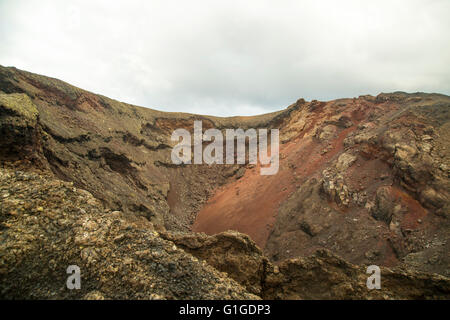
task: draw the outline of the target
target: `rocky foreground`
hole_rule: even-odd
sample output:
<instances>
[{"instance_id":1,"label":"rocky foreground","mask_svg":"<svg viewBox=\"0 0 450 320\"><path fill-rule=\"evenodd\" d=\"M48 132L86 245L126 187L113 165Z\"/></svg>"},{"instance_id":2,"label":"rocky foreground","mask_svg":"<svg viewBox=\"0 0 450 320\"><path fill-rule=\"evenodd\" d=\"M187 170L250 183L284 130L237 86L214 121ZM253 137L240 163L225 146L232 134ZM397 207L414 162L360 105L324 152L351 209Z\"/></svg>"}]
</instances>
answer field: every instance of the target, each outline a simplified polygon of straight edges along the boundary
<instances>
[{"instance_id":1,"label":"rocky foreground","mask_svg":"<svg viewBox=\"0 0 450 320\"><path fill-rule=\"evenodd\" d=\"M1 227L0 262L1 296L5 298L53 298L167 299L185 298L198 299L253 299L258 297L247 292L244 288L209 265L180 249L175 244L160 237L149 222L143 219L134 223L125 220L121 212L108 210L87 191L75 188L72 183L53 179L48 176L2 168L0 172L0 185L2 201L1 212ZM82 284L80 290L68 290L66 286L66 268L70 265L77 265L81 268Z\"/></svg>"},{"instance_id":2,"label":"rocky foreground","mask_svg":"<svg viewBox=\"0 0 450 320\"><path fill-rule=\"evenodd\" d=\"M186 114L166 113L125 104L76 88L58 80L0 66L0 284L0 298L93 299L450 299L449 258L450 98L442 95L394 93L325 102L300 100L281 112L254 117L220 118ZM260 177L258 168L250 165L174 166L170 159L170 133L177 128L192 129L194 120L202 120L204 128L280 128L282 142L279 174L272 176ZM368 290L366 265L381 265L381 290ZM68 265L78 265L81 270L81 290L69 290L66 286ZM193 233L191 229L208 233Z\"/></svg>"},{"instance_id":3,"label":"rocky foreground","mask_svg":"<svg viewBox=\"0 0 450 320\"><path fill-rule=\"evenodd\" d=\"M450 299L450 279L443 276L382 268L382 290L368 290L366 286L366 268L350 264L325 250L321 250L311 257L286 260L279 267L270 263L253 241L246 236L235 232L227 232L212 236L202 234L171 232L158 233L146 219L133 222L127 221L121 212L107 209L87 191L74 187L72 183L54 179L47 175L2 168L0 172L1 220L0 265L1 297L11 299L245 299ZM82 278L80 290L69 290L66 286L66 268L70 265L80 266Z\"/></svg>"}]
</instances>

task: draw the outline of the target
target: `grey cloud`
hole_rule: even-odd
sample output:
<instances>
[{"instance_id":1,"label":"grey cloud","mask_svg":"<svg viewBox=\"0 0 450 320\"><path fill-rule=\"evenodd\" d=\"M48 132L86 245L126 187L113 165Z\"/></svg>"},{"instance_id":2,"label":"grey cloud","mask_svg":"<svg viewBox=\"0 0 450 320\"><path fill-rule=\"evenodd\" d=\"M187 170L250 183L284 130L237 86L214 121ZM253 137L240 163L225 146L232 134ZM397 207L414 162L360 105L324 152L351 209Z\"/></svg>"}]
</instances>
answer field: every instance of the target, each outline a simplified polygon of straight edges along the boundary
<instances>
[{"instance_id":1,"label":"grey cloud","mask_svg":"<svg viewBox=\"0 0 450 320\"><path fill-rule=\"evenodd\" d=\"M119 100L162 110L191 112L218 115L239 115L269 112L285 107L300 97L323 100L398 90L450 93L450 45L448 41L450 2L445 0L383 1L372 2L350 1L216 1L127 1L120 4L104 1L15 1L2 1L0 5L0 35L5 46L0 49L0 63L59 78L78 86Z\"/></svg>"}]
</instances>

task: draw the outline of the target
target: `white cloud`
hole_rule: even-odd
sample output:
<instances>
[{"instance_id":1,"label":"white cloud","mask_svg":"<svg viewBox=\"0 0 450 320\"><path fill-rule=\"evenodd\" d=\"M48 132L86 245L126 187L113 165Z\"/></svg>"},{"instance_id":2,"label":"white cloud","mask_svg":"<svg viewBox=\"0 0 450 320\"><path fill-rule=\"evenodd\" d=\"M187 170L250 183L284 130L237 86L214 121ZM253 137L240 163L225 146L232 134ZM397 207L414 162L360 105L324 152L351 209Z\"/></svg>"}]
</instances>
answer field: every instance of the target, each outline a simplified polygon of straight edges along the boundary
<instances>
[{"instance_id":1,"label":"white cloud","mask_svg":"<svg viewBox=\"0 0 450 320\"><path fill-rule=\"evenodd\" d=\"M120 1L31 1L3 0L0 4L0 65L11 65L30 71L59 78L85 89L127 102L167 111L179 111L218 115L244 115L279 110L300 97L323 100L398 90L450 93L450 44L448 40L450 28L450 0L358 1Z\"/></svg>"}]
</instances>

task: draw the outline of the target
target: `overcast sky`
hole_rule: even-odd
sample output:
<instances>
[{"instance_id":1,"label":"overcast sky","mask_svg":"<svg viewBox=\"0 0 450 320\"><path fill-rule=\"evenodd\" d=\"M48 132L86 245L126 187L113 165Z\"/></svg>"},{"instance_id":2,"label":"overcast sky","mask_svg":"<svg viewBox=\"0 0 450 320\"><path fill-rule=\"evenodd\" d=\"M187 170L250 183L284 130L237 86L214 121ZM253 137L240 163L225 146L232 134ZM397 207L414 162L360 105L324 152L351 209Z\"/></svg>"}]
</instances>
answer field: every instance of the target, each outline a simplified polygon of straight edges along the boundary
<instances>
[{"instance_id":1,"label":"overcast sky","mask_svg":"<svg viewBox=\"0 0 450 320\"><path fill-rule=\"evenodd\" d=\"M0 0L0 64L58 78L80 87L118 100L165 111L180 111L223 116L256 114L278 110L287 106L299 98L325 100L401 90L411 92L420 91L450 94L450 0L360 1L262 1L193 1L80 1L40 0L36 1Z\"/></svg>"}]
</instances>

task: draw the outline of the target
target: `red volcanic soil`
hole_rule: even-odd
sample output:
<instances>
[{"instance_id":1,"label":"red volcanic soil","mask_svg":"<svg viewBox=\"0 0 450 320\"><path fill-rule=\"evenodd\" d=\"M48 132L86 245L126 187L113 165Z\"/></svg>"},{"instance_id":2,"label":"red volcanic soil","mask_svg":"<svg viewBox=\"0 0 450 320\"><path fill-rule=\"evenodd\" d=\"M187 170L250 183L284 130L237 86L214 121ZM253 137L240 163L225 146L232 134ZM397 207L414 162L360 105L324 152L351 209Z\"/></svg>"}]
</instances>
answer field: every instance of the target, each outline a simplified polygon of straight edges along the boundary
<instances>
[{"instance_id":1,"label":"red volcanic soil","mask_svg":"<svg viewBox=\"0 0 450 320\"><path fill-rule=\"evenodd\" d=\"M249 170L248 169L242 178L219 189L215 194L200 211L192 228L193 231L204 232L208 234L213 234L228 230L236 230L247 234L261 247L263 247L273 226L278 205L285 199L294 188L293 177L289 171L280 169L277 175L267 176L261 176L259 166Z\"/></svg>"},{"instance_id":2,"label":"red volcanic soil","mask_svg":"<svg viewBox=\"0 0 450 320\"><path fill-rule=\"evenodd\" d=\"M321 141L312 137L311 132L318 121L324 117L323 111L320 107L308 121L308 126L295 137L285 144L280 145L280 162L278 174L268 176L261 176L259 166L247 170L243 177L220 188L216 192L203 207L198 214L192 227L193 231L214 234L228 230L235 230L249 235L260 247L264 248L274 224L280 204L308 178L319 174L325 168L325 164L338 155L343 149L343 140L356 129L356 123L359 119L359 114L352 115L354 125L339 132L334 139L328 141L331 147L329 152L321 153L325 146Z\"/></svg>"}]
</instances>

